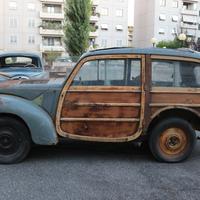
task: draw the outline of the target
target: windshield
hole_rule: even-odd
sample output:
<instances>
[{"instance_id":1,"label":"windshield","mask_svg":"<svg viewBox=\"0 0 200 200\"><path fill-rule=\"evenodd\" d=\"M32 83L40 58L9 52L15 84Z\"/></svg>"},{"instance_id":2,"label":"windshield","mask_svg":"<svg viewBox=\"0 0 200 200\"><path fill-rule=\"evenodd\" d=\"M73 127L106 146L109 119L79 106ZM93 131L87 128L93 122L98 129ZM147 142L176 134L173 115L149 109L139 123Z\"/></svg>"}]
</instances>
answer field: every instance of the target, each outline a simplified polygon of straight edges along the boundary
<instances>
[{"instance_id":1,"label":"windshield","mask_svg":"<svg viewBox=\"0 0 200 200\"><path fill-rule=\"evenodd\" d=\"M18 56L11 56L7 57L1 58L1 62L0 66L1 68L16 67L26 67L37 68L38 66L37 58L28 57Z\"/></svg>"}]
</instances>

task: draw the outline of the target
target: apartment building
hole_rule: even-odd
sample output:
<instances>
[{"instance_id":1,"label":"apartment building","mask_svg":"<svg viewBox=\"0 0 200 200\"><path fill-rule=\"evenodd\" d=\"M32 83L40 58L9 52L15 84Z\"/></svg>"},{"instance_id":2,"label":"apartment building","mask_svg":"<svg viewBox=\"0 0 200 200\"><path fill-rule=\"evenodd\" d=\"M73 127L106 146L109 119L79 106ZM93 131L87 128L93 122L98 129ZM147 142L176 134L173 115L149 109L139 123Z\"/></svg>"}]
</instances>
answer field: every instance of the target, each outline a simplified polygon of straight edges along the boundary
<instances>
[{"instance_id":1,"label":"apartment building","mask_svg":"<svg viewBox=\"0 0 200 200\"><path fill-rule=\"evenodd\" d=\"M91 24L93 28L93 29L90 34L90 42L92 46L99 48L128 46L128 0L93 0L92 14L91 19Z\"/></svg>"},{"instance_id":2,"label":"apartment building","mask_svg":"<svg viewBox=\"0 0 200 200\"><path fill-rule=\"evenodd\" d=\"M64 11L64 6L65 0L0 0L0 50L9 50L41 52L44 56L51 51L62 55L65 51L63 40L64 35L63 31ZM128 46L128 42L130 39L130 34L128 31L128 0L93 0L92 11L92 15L90 21L92 27L93 27L90 33L90 44L95 48L114 47L119 46Z\"/></svg>"},{"instance_id":3,"label":"apartment building","mask_svg":"<svg viewBox=\"0 0 200 200\"><path fill-rule=\"evenodd\" d=\"M65 50L63 46L62 39L64 35L62 29L63 22L64 18L64 10L63 12L64 4L64 0L1 0L0 3L0 41L0 50L30 51L43 53L44 55L49 52L56 52L61 54Z\"/></svg>"},{"instance_id":4,"label":"apartment building","mask_svg":"<svg viewBox=\"0 0 200 200\"><path fill-rule=\"evenodd\" d=\"M173 40L176 34L185 33L188 39L193 39L197 40L200 36L200 4L199 0L140 0L135 0L134 31L134 47L148 47L152 46L151 41L152 38L156 38L157 41L166 40Z\"/></svg>"},{"instance_id":5,"label":"apartment building","mask_svg":"<svg viewBox=\"0 0 200 200\"><path fill-rule=\"evenodd\" d=\"M64 0L41 0L40 19L41 23L39 27L39 32L41 36L42 40L41 44L40 45L40 52L56 52L60 53L65 51L63 41L64 34L63 30L64 10Z\"/></svg>"}]
</instances>

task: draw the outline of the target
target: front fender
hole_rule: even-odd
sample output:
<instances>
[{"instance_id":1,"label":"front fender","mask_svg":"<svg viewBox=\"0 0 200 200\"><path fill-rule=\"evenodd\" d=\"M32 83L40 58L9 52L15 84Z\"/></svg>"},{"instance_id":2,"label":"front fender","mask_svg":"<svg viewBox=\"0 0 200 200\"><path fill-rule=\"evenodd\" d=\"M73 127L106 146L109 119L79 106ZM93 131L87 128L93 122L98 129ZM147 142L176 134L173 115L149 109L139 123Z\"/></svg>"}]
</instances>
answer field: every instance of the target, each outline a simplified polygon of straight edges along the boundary
<instances>
[{"instance_id":1,"label":"front fender","mask_svg":"<svg viewBox=\"0 0 200 200\"><path fill-rule=\"evenodd\" d=\"M0 95L0 114L11 114L15 115L19 117L25 122L29 129L31 134L32 139L35 144L44 145L49 145L56 144L58 141L57 135L54 124L52 119L47 112L46 112L40 107L32 102L22 98L14 96L8 95Z\"/></svg>"}]
</instances>

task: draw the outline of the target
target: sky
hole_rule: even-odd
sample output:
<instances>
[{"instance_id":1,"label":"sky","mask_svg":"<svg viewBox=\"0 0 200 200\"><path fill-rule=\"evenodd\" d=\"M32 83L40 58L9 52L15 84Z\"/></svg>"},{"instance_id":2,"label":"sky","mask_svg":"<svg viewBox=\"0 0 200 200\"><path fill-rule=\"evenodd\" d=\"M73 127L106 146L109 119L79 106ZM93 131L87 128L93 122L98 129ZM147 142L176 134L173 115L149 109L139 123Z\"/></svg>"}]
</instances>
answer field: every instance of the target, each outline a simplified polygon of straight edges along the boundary
<instances>
[{"instance_id":1,"label":"sky","mask_svg":"<svg viewBox=\"0 0 200 200\"><path fill-rule=\"evenodd\" d=\"M134 0L129 0L128 15L128 25L133 25L134 23L134 16L133 11L134 13Z\"/></svg>"}]
</instances>

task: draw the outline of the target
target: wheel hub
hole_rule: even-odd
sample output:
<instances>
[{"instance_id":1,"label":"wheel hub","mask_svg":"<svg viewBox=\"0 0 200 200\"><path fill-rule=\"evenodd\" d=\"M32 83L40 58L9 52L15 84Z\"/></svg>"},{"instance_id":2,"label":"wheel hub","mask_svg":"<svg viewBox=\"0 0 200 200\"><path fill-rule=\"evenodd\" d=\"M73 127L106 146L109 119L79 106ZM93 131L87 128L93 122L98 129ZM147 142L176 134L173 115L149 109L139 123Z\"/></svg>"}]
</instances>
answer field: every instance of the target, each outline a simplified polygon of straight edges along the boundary
<instances>
[{"instance_id":1,"label":"wheel hub","mask_svg":"<svg viewBox=\"0 0 200 200\"><path fill-rule=\"evenodd\" d=\"M161 134L160 141L160 146L163 152L164 153L170 155L176 155L182 152L186 147L187 142L187 138L186 135L182 129L178 128L170 128L166 130Z\"/></svg>"},{"instance_id":2,"label":"wheel hub","mask_svg":"<svg viewBox=\"0 0 200 200\"><path fill-rule=\"evenodd\" d=\"M12 144L12 138L11 137L7 135L2 135L4 136L0 136L0 146L3 148L9 148Z\"/></svg>"},{"instance_id":3,"label":"wheel hub","mask_svg":"<svg viewBox=\"0 0 200 200\"><path fill-rule=\"evenodd\" d=\"M177 137L179 136L173 135L175 136L169 136L169 138L167 138L166 145L169 149L176 149L180 147L181 143L181 138Z\"/></svg>"},{"instance_id":4,"label":"wheel hub","mask_svg":"<svg viewBox=\"0 0 200 200\"><path fill-rule=\"evenodd\" d=\"M16 152L19 146L19 142L18 141L11 132L7 131L0 131L0 155L7 155L12 154Z\"/></svg>"}]
</instances>

